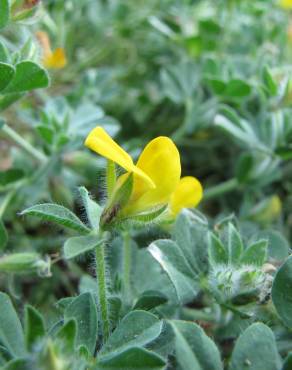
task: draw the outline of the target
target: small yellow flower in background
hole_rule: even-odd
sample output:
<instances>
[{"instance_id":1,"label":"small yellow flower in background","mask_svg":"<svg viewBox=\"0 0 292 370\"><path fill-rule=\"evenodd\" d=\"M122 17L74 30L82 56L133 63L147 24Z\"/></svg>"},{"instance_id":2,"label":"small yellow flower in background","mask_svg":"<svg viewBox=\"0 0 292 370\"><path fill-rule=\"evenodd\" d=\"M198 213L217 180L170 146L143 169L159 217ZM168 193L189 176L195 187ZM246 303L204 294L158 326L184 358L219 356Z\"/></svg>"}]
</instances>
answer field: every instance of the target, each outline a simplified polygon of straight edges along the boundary
<instances>
[{"instance_id":1,"label":"small yellow flower in background","mask_svg":"<svg viewBox=\"0 0 292 370\"><path fill-rule=\"evenodd\" d=\"M272 195L264 200L257 204L252 211L251 215L251 219L261 223L268 224L275 221L280 217L282 210L282 204L281 200L278 195Z\"/></svg>"},{"instance_id":2,"label":"small yellow flower in background","mask_svg":"<svg viewBox=\"0 0 292 370\"><path fill-rule=\"evenodd\" d=\"M280 0L280 2L279 3L282 8L287 9L292 9L292 0Z\"/></svg>"},{"instance_id":3,"label":"small yellow flower in background","mask_svg":"<svg viewBox=\"0 0 292 370\"><path fill-rule=\"evenodd\" d=\"M181 169L180 156L178 150L172 140L167 137L158 137L150 141L144 149L135 165L130 155L121 148L106 132L102 127L95 127L89 134L85 142L86 146L97 153L125 169L126 173L120 176L117 181L117 187L121 186L131 173L133 174L133 189L128 203L121 211L123 215L134 215L148 211L165 205L169 205L169 211L173 217L183 208L188 207L194 207L199 203L202 198L203 190L199 181L193 177L187 177L180 179L181 173Z\"/></svg>"},{"instance_id":4,"label":"small yellow flower in background","mask_svg":"<svg viewBox=\"0 0 292 370\"><path fill-rule=\"evenodd\" d=\"M43 66L49 69L60 69L65 67L67 63L67 61L64 49L60 47L55 49L56 50L52 51L49 38L46 32L40 31L38 31L36 35L41 45L43 51L42 60Z\"/></svg>"}]
</instances>

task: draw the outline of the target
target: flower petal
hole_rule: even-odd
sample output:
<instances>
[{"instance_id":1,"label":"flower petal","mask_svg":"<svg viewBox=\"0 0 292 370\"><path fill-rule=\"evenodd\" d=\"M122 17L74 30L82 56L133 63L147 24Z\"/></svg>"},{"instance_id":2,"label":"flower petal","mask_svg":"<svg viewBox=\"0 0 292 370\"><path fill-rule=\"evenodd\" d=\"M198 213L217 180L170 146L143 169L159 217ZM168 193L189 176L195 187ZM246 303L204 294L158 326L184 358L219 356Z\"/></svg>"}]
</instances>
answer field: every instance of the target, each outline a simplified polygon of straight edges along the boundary
<instances>
[{"instance_id":1,"label":"flower petal","mask_svg":"<svg viewBox=\"0 0 292 370\"><path fill-rule=\"evenodd\" d=\"M98 126L91 131L86 139L85 144L87 147L104 157L110 160L117 164L128 172L136 174L138 178L140 178L142 183L148 188L151 187L152 189L155 185L151 178L134 164L132 159L130 155L115 142L107 133L102 127Z\"/></svg>"},{"instance_id":2,"label":"flower petal","mask_svg":"<svg viewBox=\"0 0 292 370\"><path fill-rule=\"evenodd\" d=\"M147 189L139 177L134 176L134 184L133 191L129 206L125 210L125 212L136 213L164 204L168 203L170 197L177 185L179 181L181 173L181 169L180 156L178 150L172 140L166 137L158 137L148 143L140 156L136 166L149 176L153 181L155 185L155 189Z\"/></svg>"},{"instance_id":3,"label":"flower petal","mask_svg":"<svg viewBox=\"0 0 292 370\"><path fill-rule=\"evenodd\" d=\"M64 50L63 48L57 48L54 52L47 54L45 54L43 59L43 63L46 68L53 68L58 69L62 68L66 66L67 62Z\"/></svg>"},{"instance_id":4,"label":"flower petal","mask_svg":"<svg viewBox=\"0 0 292 370\"><path fill-rule=\"evenodd\" d=\"M285 9L292 9L292 0L280 0L280 6Z\"/></svg>"},{"instance_id":5,"label":"flower petal","mask_svg":"<svg viewBox=\"0 0 292 370\"><path fill-rule=\"evenodd\" d=\"M201 200L203 195L203 189L201 183L197 179L193 177L188 176L180 179L180 180L174 192L171 197L170 204L170 209L172 214L175 215L180 212L182 208L187 208L196 207Z\"/></svg>"}]
</instances>

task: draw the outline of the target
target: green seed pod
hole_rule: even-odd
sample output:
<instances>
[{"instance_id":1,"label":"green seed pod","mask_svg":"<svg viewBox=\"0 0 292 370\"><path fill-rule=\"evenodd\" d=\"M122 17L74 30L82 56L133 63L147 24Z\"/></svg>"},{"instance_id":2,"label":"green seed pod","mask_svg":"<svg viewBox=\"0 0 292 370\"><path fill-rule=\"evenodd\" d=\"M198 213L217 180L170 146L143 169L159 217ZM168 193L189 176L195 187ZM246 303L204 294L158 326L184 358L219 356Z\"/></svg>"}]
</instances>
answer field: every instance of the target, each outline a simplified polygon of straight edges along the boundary
<instances>
[{"instance_id":1,"label":"green seed pod","mask_svg":"<svg viewBox=\"0 0 292 370\"><path fill-rule=\"evenodd\" d=\"M17 253L6 255L0 257L0 272L11 273L21 273L19 274L26 273L37 272L41 276L50 276L50 259L41 259L40 255L36 253L32 252L33 253Z\"/></svg>"}]
</instances>

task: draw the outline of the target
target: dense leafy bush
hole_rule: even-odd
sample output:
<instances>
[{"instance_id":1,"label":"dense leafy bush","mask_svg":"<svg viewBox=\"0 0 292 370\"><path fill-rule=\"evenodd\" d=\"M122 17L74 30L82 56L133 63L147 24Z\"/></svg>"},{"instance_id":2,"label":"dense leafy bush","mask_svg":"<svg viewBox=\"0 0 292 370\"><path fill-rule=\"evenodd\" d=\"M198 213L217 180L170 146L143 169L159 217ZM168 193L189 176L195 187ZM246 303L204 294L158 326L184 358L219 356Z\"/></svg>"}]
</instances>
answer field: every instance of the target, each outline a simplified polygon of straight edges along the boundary
<instances>
[{"instance_id":1,"label":"dense leafy bush","mask_svg":"<svg viewBox=\"0 0 292 370\"><path fill-rule=\"evenodd\" d=\"M0 0L0 286L0 367L6 370L159 369L208 370L287 370L292 368L292 258L289 251L292 234L292 87L291 83L292 29L292 1L254 0L151 0L140 2L129 0L82 0L76 1Z\"/></svg>"}]
</instances>

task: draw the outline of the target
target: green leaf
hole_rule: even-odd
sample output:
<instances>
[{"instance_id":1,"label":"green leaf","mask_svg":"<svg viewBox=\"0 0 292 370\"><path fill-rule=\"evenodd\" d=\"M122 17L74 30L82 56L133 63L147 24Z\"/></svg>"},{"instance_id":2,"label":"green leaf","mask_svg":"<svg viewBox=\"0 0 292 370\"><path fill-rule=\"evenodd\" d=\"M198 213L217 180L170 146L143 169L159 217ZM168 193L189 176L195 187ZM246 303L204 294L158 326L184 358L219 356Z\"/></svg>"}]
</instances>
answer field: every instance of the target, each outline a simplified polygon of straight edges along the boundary
<instances>
[{"instance_id":1,"label":"green leaf","mask_svg":"<svg viewBox=\"0 0 292 370\"><path fill-rule=\"evenodd\" d=\"M7 85L9 84L13 77L15 73L15 71L14 67L8 64L1 62L0 63L0 91L1 91L6 88ZM0 16L1 18L1 14ZM0 1L1 3L1 0Z\"/></svg>"},{"instance_id":2,"label":"green leaf","mask_svg":"<svg viewBox=\"0 0 292 370\"><path fill-rule=\"evenodd\" d=\"M75 319L77 324L77 331L76 346L78 347L82 345L86 347L92 355L94 353L97 339L98 335L98 327L97 310L95 302L91 293L84 293L79 296L73 300L65 310L64 315L66 321L71 319Z\"/></svg>"},{"instance_id":3,"label":"green leaf","mask_svg":"<svg viewBox=\"0 0 292 370\"><path fill-rule=\"evenodd\" d=\"M174 320L170 322L175 334L176 339L175 341L176 357L181 369L186 370L223 370L220 354L215 344L204 332L199 326L194 323L183 321Z\"/></svg>"},{"instance_id":4,"label":"green leaf","mask_svg":"<svg viewBox=\"0 0 292 370\"><path fill-rule=\"evenodd\" d=\"M275 154L279 155L283 160L288 160L292 159L292 145L290 144L286 145L288 146L281 147L277 147L276 151L275 149Z\"/></svg>"},{"instance_id":5,"label":"green leaf","mask_svg":"<svg viewBox=\"0 0 292 370\"><path fill-rule=\"evenodd\" d=\"M0 62L8 63L9 55L7 48L5 46L1 41L0 44Z\"/></svg>"},{"instance_id":6,"label":"green leaf","mask_svg":"<svg viewBox=\"0 0 292 370\"><path fill-rule=\"evenodd\" d=\"M134 306L134 309L146 310L150 310L167 302L168 300L166 296L160 292L158 291L144 291L140 297L137 300Z\"/></svg>"},{"instance_id":7,"label":"green leaf","mask_svg":"<svg viewBox=\"0 0 292 370\"><path fill-rule=\"evenodd\" d=\"M9 296L4 293L0 292L0 310L2 319L0 321L0 341L8 350L12 356L16 357L20 357L25 355L25 344L23 332L22 327L20 321L10 300Z\"/></svg>"},{"instance_id":8,"label":"green leaf","mask_svg":"<svg viewBox=\"0 0 292 370\"><path fill-rule=\"evenodd\" d=\"M163 206L156 210L151 212L145 213L139 215L133 216L130 217L131 220L136 221L141 223L145 223L154 221L156 219L167 209L167 205L165 206Z\"/></svg>"},{"instance_id":9,"label":"green leaf","mask_svg":"<svg viewBox=\"0 0 292 370\"><path fill-rule=\"evenodd\" d=\"M169 99L178 104L184 102L191 97L198 83L198 80L196 72L196 66L191 62L181 62L181 63L162 69L160 75L162 85L162 89L164 93Z\"/></svg>"},{"instance_id":10,"label":"green leaf","mask_svg":"<svg viewBox=\"0 0 292 370\"><path fill-rule=\"evenodd\" d=\"M226 88L224 92L224 95L231 98L242 98L247 96L250 95L251 91L251 88L249 84L242 80L238 79L231 79L227 84Z\"/></svg>"},{"instance_id":11,"label":"green leaf","mask_svg":"<svg viewBox=\"0 0 292 370\"><path fill-rule=\"evenodd\" d=\"M228 262L228 256L224 246L220 240L215 234L211 233L210 232L209 238L209 242L208 251L210 263L214 266L220 264L227 264Z\"/></svg>"},{"instance_id":12,"label":"green leaf","mask_svg":"<svg viewBox=\"0 0 292 370\"><path fill-rule=\"evenodd\" d=\"M49 78L47 72L41 67L37 64L33 62L29 61L23 61L15 65L16 72L12 80L3 92L8 93L18 93L40 88L44 88L49 86Z\"/></svg>"},{"instance_id":13,"label":"green leaf","mask_svg":"<svg viewBox=\"0 0 292 370\"><path fill-rule=\"evenodd\" d=\"M199 21L199 28L200 32L205 35L206 37L208 33L211 37L212 36L218 37L220 34L222 30L222 26L213 19L209 18L211 19L203 19Z\"/></svg>"},{"instance_id":14,"label":"green leaf","mask_svg":"<svg viewBox=\"0 0 292 370\"><path fill-rule=\"evenodd\" d=\"M4 224L2 220L0 218L0 250L5 248L6 245L8 241L8 235Z\"/></svg>"},{"instance_id":15,"label":"green leaf","mask_svg":"<svg viewBox=\"0 0 292 370\"><path fill-rule=\"evenodd\" d=\"M96 202L92 200L89 194L89 193L85 187L79 187L79 191L82 201L82 203L85 209L87 217L89 223L91 228L98 231L99 227L99 223L102 211L102 207L99 206Z\"/></svg>"},{"instance_id":16,"label":"green leaf","mask_svg":"<svg viewBox=\"0 0 292 370\"><path fill-rule=\"evenodd\" d=\"M263 79L265 86L267 89L270 96L274 96L277 95L278 89L276 82L275 82L271 73L268 67L264 67L263 72Z\"/></svg>"},{"instance_id":17,"label":"green leaf","mask_svg":"<svg viewBox=\"0 0 292 370\"><path fill-rule=\"evenodd\" d=\"M150 16L148 20L151 25L152 26L160 32L165 35L169 37L171 37L175 36L174 32L173 31L167 24L157 17L155 16Z\"/></svg>"},{"instance_id":18,"label":"green leaf","mask_svg":"<svg viewBox=\"0 0 292 370\"><path fill-rule=\"evenodd\" d=\"M253 147L267 151L268 150L259 140L251 124L247 121L239 117L238 114L228 107L224 107L222 110L222 114L217 114L215 117L215 125L221 128L236 139L240 143L249 148Z\"/></svg>"},{"instance_id":19,"label":"green leaf","mask_svg":"<svg viewBox=\"0 0 292 370\"><path fill-rule=\"evenodd\" d=\"M17 101L21 98L23 97L24 93L16 93L12 94L8 94L3 96L0 96L0 112L1 112Z\"/></svg>"},{"instance_id":20,"label":"green leaf","mask_svg":"<svg viewBox=\"0 0 292 370\"><path fill-rule=\"evenodd\" d=\"M45 125L40 125L36 127L36 129L41 137L48 145L52 145L54 140L54 135L55 133L53 129L52 128Z\"/></svg>"},{"instance_id":21,"label":"green leaf","mask_svg":"<svg viewBox=\"0 0 292 370\"><path fill-rule=\"evenodd\" d=\"M290 246L288 241L284 236L283 234L276 230L268 229L270 230L264 230L258 233L256 237L261 238L268 240L268 256L275 260L282 261L288 257L289 255Z\"/></svg>"},{"instance_id":22,"label":"green leaf","mask_svg":"<svg viewBox=\"0 0 292 370\"><path fill-rule=\"evenodd\" d=\"M260 240L248 246L244 252L241 258L241 263L244 264L262 266L267 258L267 254L268 242L267 240Z\"/></svg>"},{"instance_id":23,"label":"green leaf","mask_svg":"<svg viewBox=\"0 0 292 370\"><path fill-rule=\"evenodd\" d=\"M279 269L276 274L274 278L272 289L272 300L275 307L279 316L287 327L292 328L292 256L290 256L283 264Z\"/></svg>"},{"instance_id":24,"label":"green leaf","mask_svg":"<svg viewBox=\"0 0 292 370\"><path fill-rule=\"evenodd\" d=\"M171 281L168 276L161 267L159 263L155 263L152 256L146 248L144 248L137 250L133 244L132 247L135 254L133 266L133 276L132 281L134 286L133 287L139 294L145 291L154 290L158 291L165 295L168 299L170 301L177 304L177 295L174 287Z\"/></svg>"},{"instance_id":25,"label":"green leaf","mask_svg":"<svg viewBox=\"0 0 292 370\"><path fill-rule=\"evenodd\" d=\"M283 364L282 370L291 370L292 366L292 352L288 353L288 354Z\"/></svg>"},{"instance_id":26,"label":"green leaf","mask_svg":"<svg viewBox=\"0 0 292 370\"><path fill-rule=\"evenodd\" d=\"M161 334L162 328L162 322L154 315L148 312L137 310L138 311L133 311L126 315L112 334L102 349L100 355L104 358L112 357L133 347L137 346L141 347L153 341Z\"/></svg>"},{"instance_id":27,"label":"green leaf","mask_svg":"<svg viewBox=\"0 0 292 370\"><path fill-rule=\"evenodd\" d=\"M161 268L166 272L176 291L178 299L182 302L188 301L197 295L199 288L198 283L197 276L191 268L189 264L176 243L170 240L159 240L150 244L148 250L156 261L160 264Z\"/></svg>"},{"instance_id":28,"label":"green leaf","mask_svg":"<svg viewBox=\"0 0 292 370\"><path fill-rule=\"evenodd\" d=\"M242 240L240 235L232 223L228 223L228 262L231 264L235 264L239 262L243 249L243 245Z\"/></svg>"},{"instance_id":29,"label":"green leaf","mask_svg":"<svg viewBox=\"0 0 292 370\"><path fill-rule=\"evenodd\" d=\"M208 84L215 94L220 95L222 95L224 92L226 88L226 84L223 80L216 78L215 78L210 77L205 79L206 83Z\"/></svg>"},{"instance_id":30,"label":"green leaf","mask_svg":"<svg viewBox=\"0 0 292 370\"><path fill-rule=\"evenodd\" d=\"M5 171L1 171L0 174L0 188L12 183L18 181L24 177L24 173L23 171L19 169L14 169L12 168Z\"/></svg>"},{"instance_id":31,"label":"green leaf","mask_svg":"<svg viewBox=\"0 0 292 370\"><path fill-rule=\"evenodd\" d=\"M277 349L276 343L273 332L265 325L261 323L255 323L248 327L238 339L236 342L231 359L230 370L279 370L281 367L281 363Z\"/></svg>"},{"instance_id":32,"label":"green leaf","mask_svg":"<svg viewBox=\"0 0 292 370\"><path fill-rule=\"evenodd\" d=\"M57 333L55 337L59 339L66 345L66 349L70 352L73 352L75 348L77 333L77 323L75 319L70 319L63 325Z\"/></svg>"},{"instance_id":33,"label":"green leaf","mask_svg":"<svg viewBox=\"0 0 292 370\"><path fill-rule=\"evenodd\" d=\"M39 340L44 337L46 333L44 321L42 315L33 307L29 305L28 304L25 308L25 335L26 347L28 350L32 350Z\"/></svg>"},{"instance_id":34,"label":"green leaf","mask_svg":"<svg viewBox=\"0 0 292 370\"><path fill-rule=\"evenodd\" d=\"M21 212L21 215L28 215L37 217L42 220L51 221L56 223L62 226L72 229L81 233L89 233L90 231L80 220L77 216L68 209L60 205L48 203L40 204L28 208Z\"/></svg>"},{"instance_id":35,"label":"green leaf","mask_svg":"<svg viewBox=\"0 0 292 370\"><path fill-rule=\"evenodd\" d=\"M196 272L200 271L204 272L208 269L207 262L208 258L207 257L206 243L207 231L207 221L198 214L194 214L191 210L184 209L179 215L176 220L173 234L174 238L184 255L186 259Z\"/></svg>"},{"instance_id":36,"label":"green leaf","mask_svg":"<svg viewBox=\"0 0 292 370\"><path fill-rule=\"evenodd\" d=\"M97 236L95 235L87 235L85 236L80 236L74 237L67 239L64 245L64 256L67 260L68 259L74 258L93 249L97 247L104 242L102 241L104 240L99 240Z\"/></svg>"},{"instance_id":37,"label":"green leaf","mask_svg":"<svg viewBox=\"0 0 292 370\"><path fill-rule=\"evenodd\" d=\"M6 363L7 361L11 360L11 355L7 349L0 344L0 365L2 365Z\"/></svg>"},{"instance_id":38,"label":"green leaf","mask_svg":"<svg viewBox=\"0 0 292 370\"><path fill-rule=\"evenodd\" d=\"M55 305L59 310L63 312L69 305L71 303L72 303L75 298L76 297L65 297L63 298L62 298L55 303Z\"/></svg>"},{"instance_id":39,"label":"green leaf","mask_svg":"<svg viewBox=\"0 0 292 370\"><path fill-rule=\"evenodd\" d=\"M98 365L93 369L97 370L101 370L105 369L110 370L162 370L166 368L166 364L163 358L153 352L137 347L131 347L116 356L106 359L102 359L98 361Z\"/></svg>"},{"instance_id":40,"label":"green leaf","mask_svg":"<svg viewBox=\"0 0 292 370\"><path fill-rule=\"evenodd\" d=\"M10 14L10 9L9 0L0 0L0 29L4 28L7 24L9 20Z\"/></svg>"},{"instance_id":41,"label":"green leaf","mask_svg":"<svg viewBox=\"0 0 292 370\"><path fill-rule=\"evenodd\" d=\"M253 156L249 153L243 153L240 157L237 163L236 170L236 176L239 183L245 183L249 181L253 167L254 167L254 161Z\"/></svg>"},{"instance_id":42,"label":"green leaf","mask_svg":"<svg viewBox=\"0 0 292 370\"><path fill-rule=\"evenodd\" d=\"M26 359L15 359L6 364L2 369L3 370L32 370L32 365L30 361Z\"/></svg>"}]
</instances>

